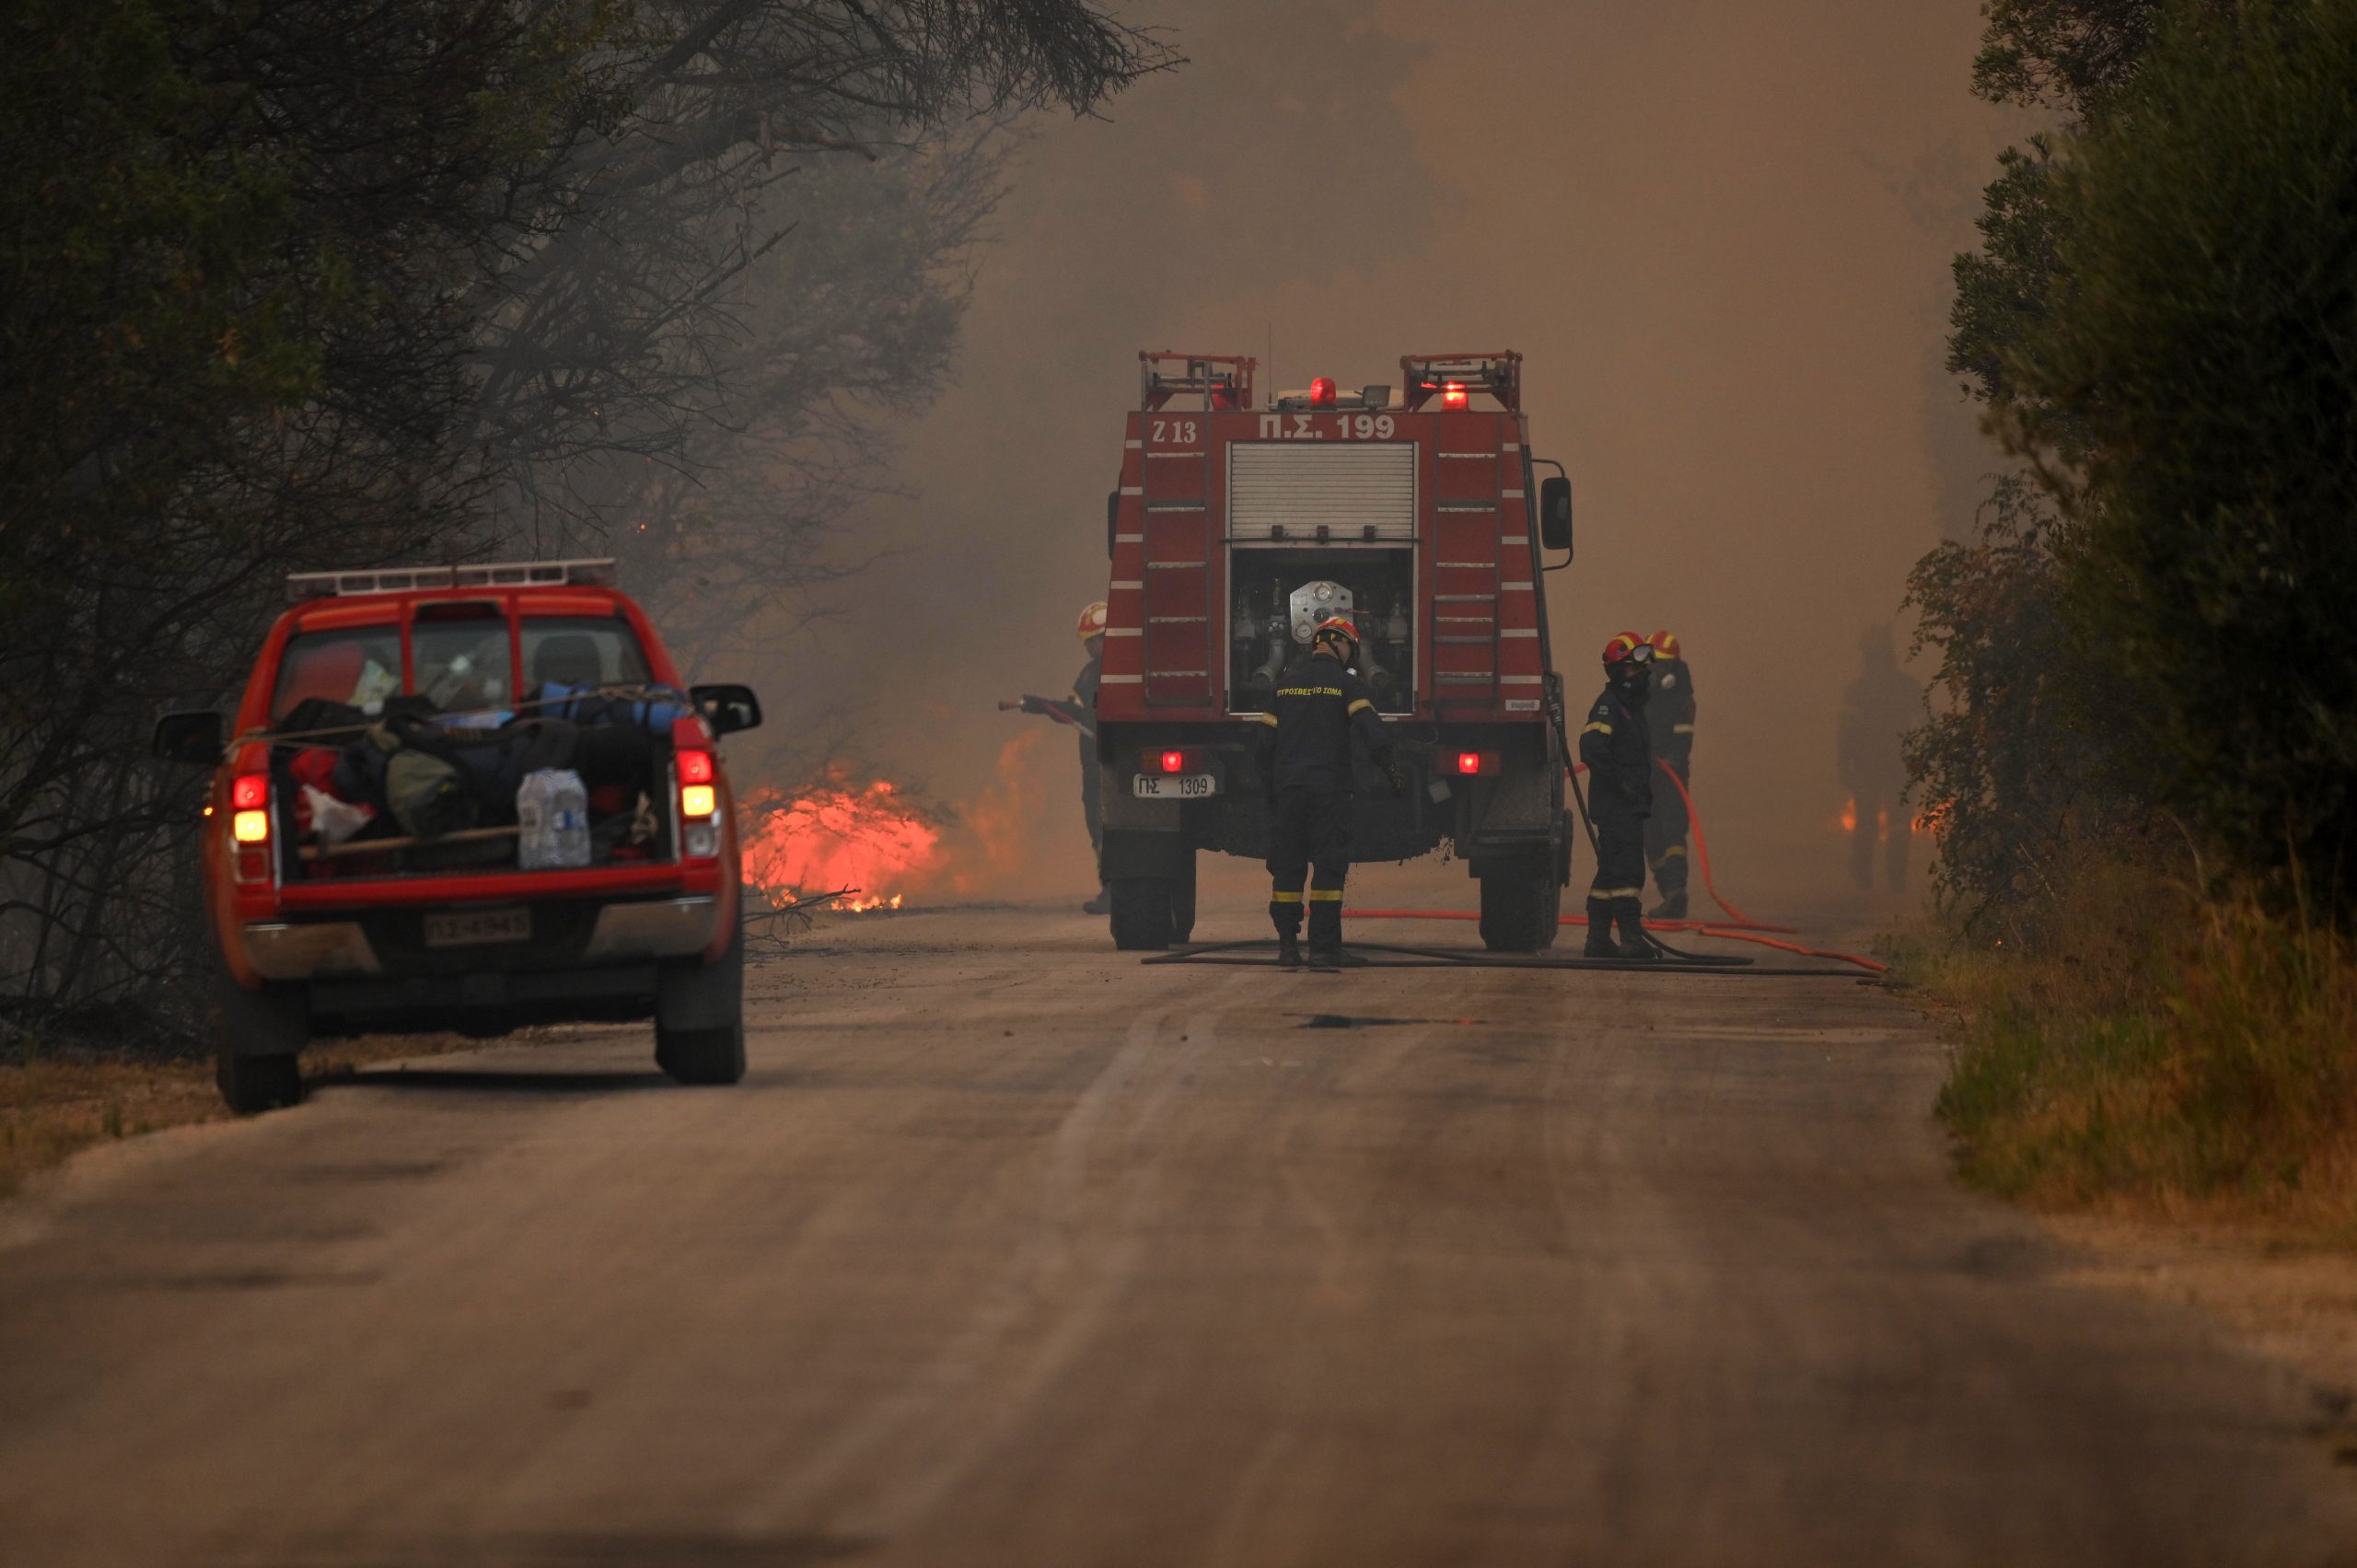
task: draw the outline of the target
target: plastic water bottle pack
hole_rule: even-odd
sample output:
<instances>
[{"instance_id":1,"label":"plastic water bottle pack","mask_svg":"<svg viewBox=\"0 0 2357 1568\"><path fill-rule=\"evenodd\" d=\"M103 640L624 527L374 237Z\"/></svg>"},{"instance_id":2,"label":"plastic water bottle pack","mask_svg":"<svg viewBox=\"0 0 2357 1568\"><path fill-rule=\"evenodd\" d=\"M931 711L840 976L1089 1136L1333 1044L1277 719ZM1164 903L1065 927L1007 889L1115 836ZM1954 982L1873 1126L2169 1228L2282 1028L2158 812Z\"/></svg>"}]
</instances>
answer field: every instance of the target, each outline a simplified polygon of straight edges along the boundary
<instances>
[{"instance_id":1,"label":"plastic water bottle pack","mask_svg":"<svg viewBox=\"0 0 2357 1568\"><path fill-rule=\"evenodd\" d=\"M517 789L517 806L519 832L518 865L525 870L581 868L592 864L586 790L578 773L572 770L545 769L528 773Z\"/></svg>"}]
</instances>

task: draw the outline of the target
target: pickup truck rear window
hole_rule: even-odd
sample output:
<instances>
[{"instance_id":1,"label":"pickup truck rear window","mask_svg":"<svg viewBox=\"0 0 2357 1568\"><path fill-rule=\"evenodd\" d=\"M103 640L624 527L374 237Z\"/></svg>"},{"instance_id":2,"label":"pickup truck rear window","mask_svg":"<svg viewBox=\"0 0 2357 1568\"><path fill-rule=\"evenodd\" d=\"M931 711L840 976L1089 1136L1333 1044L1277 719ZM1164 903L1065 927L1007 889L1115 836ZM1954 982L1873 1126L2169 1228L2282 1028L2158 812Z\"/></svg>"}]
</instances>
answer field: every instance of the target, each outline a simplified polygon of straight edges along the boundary
<instances>
[{"instance_id":1,"label":"pickup truck rear window","mask_svg":"<svg viewBox=\"0 0 2357 1568\"><path fill-rule=\"evenodd\" d=\"M447 612L433 619L421 616L410 633L416 686L444 713L470 713L481 723L495 723L512 710L507 619L494 610L487 616ZM389 624L298 633L289 639L282 656L270 711L275 723L307 699L318 698L366 709L402 690L401 628ZM652 679L647 660L628 622L617 617L526 616L520 621L521 654L528 694L553 683L568 688L642 685Z\"/></svg>"},{"instance_id":2,"label":"pickup truck rear window","mask_svg":"<svg viewBox=\"0 0 2357 1568\"><path fill-rule=\"evenodd\" d=\"M400 691L401 662L399 628L390 624L302 633L290 637L282 655L271 711L272 722L277 722L306 700L315 698L365 708Z\"/></svg>"},{"instance_id":3,"label":"pickup truck rear window","mask_svg":"<svg viewBox=\"0 0 2357 1568\"><path fill-rule=\"evenodd\" d=\"M642 684L651 679L646 659L628 623L619 618L527 616L521 621L522 656L528 689L535 692L552 683L570 687Z\"/></svg>"}]
</instances>

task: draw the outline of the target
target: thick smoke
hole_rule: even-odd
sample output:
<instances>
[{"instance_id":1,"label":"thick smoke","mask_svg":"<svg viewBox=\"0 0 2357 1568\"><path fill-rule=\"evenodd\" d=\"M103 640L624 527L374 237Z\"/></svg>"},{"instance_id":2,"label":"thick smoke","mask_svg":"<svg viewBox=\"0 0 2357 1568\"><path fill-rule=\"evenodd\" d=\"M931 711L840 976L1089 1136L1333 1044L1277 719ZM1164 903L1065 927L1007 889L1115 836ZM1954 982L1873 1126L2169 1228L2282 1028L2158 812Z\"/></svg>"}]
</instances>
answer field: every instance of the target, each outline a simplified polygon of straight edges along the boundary
<instances>
[{"instance_id":1,"label":"thick smoke","mask_svg":"<svg viewBox=\"0 0 2357 1568\"><path fill-rule=\"evenodd\" d=\"M853 549L892 552L862 577L801 662L766 674L779 708L855 706L859 759L946 799L988 783L1011 725L993 701L1026 690L1061 695L1081 660L1071 621L1104 587L1102 514L1141 346L1271 354L1278 383L1394 381L1402 351L1521 349L1537 448L1571 467L1579 494L1579 562L1550 583L1556 646L1576 705L1595 683L1594 653L1614 631L1672 628L1686 643L1704 704L1696 779L1723 874L1760 903L1838 882L1833 721L1864 626L1893 618L1908 565L1942 534L1968 528L1986 454L1941 360L1948 254L1969 242L1974 193L2007 126L1966 91L1979 25L1977 0L1835 0L1766 8L1739 0L1356 2L1353 0L1155 0L1191 63L1122 97L1109 120L1037 126L976 276L958 389L907 433L911 504L879 504ZM1082 884L1086 859L1062 737L1029 753L1050 768L1033 889Z\"/></svg>"}]
</instances>

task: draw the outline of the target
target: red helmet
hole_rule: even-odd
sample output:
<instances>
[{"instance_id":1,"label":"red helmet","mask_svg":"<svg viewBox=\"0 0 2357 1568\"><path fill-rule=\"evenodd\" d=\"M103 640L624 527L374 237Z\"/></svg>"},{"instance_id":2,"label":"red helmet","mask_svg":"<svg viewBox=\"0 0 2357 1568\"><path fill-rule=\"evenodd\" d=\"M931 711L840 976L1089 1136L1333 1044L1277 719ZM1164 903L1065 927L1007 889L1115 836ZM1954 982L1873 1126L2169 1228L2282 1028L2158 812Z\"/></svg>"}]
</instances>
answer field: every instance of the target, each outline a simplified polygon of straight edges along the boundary
<instances>
[{"instance_id":1,"label":"red helmet","mask_svg":"<svg viewBox=\"0 0 2357 1568\"><path fill-rule=\"evenodd\" d=\"M1649 640L1656 657L1666 659L1677 659L1682 657L1679 643L1675 634L1667 630L1656 631Z\"/></svg>"},{"instance_id":2,"label":"red helmet","mask_svg":"<svg viewBox=\"0 0 2357 1568\"><path fill-rule=\"evenodd\" d=\"M1359 650L1361 640L1355 625L1345 617L1336 616L1323 621L1312 631L1311 645L1313 648L1321 641L1330 637L1346 641L1349 645L1348 658L1354 660Z\"/></svg>"},{"instance_id":3,"label":"red helmet","mask_svg":"<svg viewBox=\"0 0 2357 1568\"><path fill-rule=\"evenodd\" d=\"M1104 634L1107 629L1109 618L1109 607L1105 601L1096 601L1086 607L1080 615L1077 625L1077 637L1083 641Z\"/></svg>"},{"instance_id":4,"label":"red helmet","mask_svg":"<svg viewBox=\"0 0 2357 1568\"><path fill-rule=\"evenodd\" d=\"M1606 645L1602 655L1602 662L1608 670L1621 664L1631 662L1649 663L1654 656L1654 650L1644 638L1632 632L1623 632L1611 639Z\"/></svg>"}]
</instances>

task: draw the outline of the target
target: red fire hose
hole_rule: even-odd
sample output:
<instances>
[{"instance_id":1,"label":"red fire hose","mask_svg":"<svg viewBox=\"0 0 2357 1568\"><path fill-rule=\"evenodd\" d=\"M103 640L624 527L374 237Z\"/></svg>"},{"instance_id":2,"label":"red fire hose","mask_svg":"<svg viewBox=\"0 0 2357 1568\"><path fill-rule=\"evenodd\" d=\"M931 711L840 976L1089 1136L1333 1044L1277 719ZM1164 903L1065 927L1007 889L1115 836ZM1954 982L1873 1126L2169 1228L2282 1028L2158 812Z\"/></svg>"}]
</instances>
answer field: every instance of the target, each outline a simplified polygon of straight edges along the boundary
<instances>
[{"instance_id":1,"label":"red fire hose","mask_svg":"<svg viewBox=\"0 0 2357 1568\"><path fill-rule=\"evenodd\" d=\"M1643 922L1648 930L1671 930L1702 936L1749 942L1799 955L1846 962L1876 973L1884 972L1888 966L1861 955L1813 948L1778 940L1760 933L1797 934L1795 928L1756 922L1727 900L1717 889L1713 877L1701 822L1686 784L1665 761L1655 760L1678 789L1684 806L1706 890L1730 920L1723 924L1691 920ZM1471 912L1345 909L1345 919L1443 920L1473 921L1480 917ZM1559 925L1585 927L1588 922L1584 914L1560 915ZM1572 771L1585 772L1585 764Z\"/></svg>"}]
</instances>

